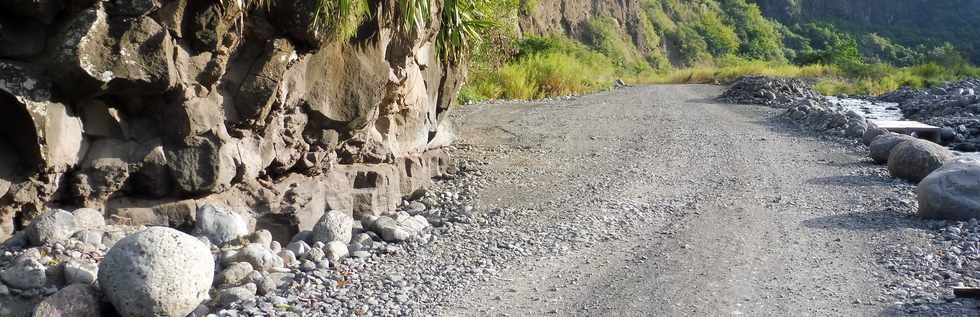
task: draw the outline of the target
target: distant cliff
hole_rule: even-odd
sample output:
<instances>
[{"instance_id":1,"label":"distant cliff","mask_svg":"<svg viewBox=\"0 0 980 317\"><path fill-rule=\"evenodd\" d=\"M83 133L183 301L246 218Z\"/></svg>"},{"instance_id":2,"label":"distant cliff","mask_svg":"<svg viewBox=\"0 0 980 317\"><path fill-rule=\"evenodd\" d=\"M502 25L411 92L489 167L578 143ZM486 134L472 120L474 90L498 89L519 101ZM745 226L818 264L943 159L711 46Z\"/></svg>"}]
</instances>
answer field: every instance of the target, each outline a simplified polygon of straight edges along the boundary
<instances>
[{"instance_id":1,"label":"distant cliff","mask_svg":"<svg viewBox=\"0 0 980 317\"><path fill-rule=\"evenodd\" d=\"M660 0L523 0L519 27L524 35L541 35L562 34L587 44L595 44L603 28L616 30L623 39L628 39L636 50L652 61L668 60L675 66L696 63L700 60L732 53L751 58L791 58L804 49L795 43L801 38L798 25L814 22L853 36L862 42L867 55L874 55L873 49L867 47L872 34L876 40L897 44L903 49L924 51L948 42L976 63L980 63L980 33L976 30L980 21L980 0L923 1L919 0L714 0L701 1ZM818 47L823 39L808 38L803 34L803 41L811 40Z\"/></svg>"}]
</instances>

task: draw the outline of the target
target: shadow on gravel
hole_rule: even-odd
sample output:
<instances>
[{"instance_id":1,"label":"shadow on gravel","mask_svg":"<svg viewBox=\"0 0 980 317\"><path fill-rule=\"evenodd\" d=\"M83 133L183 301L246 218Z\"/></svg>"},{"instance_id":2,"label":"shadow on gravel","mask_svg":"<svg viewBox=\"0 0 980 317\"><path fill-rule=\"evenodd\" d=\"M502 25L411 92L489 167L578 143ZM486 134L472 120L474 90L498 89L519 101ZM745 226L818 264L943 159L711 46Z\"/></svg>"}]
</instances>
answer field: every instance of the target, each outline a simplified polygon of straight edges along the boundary
<instances>
[{"instance_id":1,"label":"shadow on gravel","mask_svg":"<svg viewBox=\"0 0 980 317\"><path fill-rule=\"evenodd\" d=\"M891 185L891 180L882 176L860 175L845 175L843 176L830 176L813 178L806 181L806 184L814 185L833 186L860 187L887 186ZM861 164L859 163L844 163L841 165L854 164Z\"/></svg>"},{"instance_id":2,"label":"shadow on gravel","mask_svg":"<svg viewBox=\"0 0 980 317\"><path fill-rule=\"evenodd\" d=\"M852 212L843 214L820 217L802 221L802 225L809 228L820 229L840 229L860 231L885 231L897 229L907 228L928 229L928 225L924 222L920 221L916 221L907 214L895 211L887 210L882 211Z\"/></svg>"}]
</instances>

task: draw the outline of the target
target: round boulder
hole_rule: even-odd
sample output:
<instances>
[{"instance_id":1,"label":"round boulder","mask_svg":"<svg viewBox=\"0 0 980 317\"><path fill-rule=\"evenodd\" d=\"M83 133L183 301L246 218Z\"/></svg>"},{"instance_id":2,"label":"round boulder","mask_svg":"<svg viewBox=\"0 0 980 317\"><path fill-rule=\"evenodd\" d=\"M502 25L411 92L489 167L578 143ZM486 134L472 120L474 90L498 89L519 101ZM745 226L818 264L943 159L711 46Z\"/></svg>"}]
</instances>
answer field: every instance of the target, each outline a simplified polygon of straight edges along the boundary
<instances>
[{"instance_id":1,"label":"round boulder","mask_svg":"<svg viewBox=\"0 0 980 317\"><path fill-rule=\"evenodd\" d=\"M943 163L953 158L952 152L938 144L923 140L916 139L900 143L892 150L888 160L888 169L890 174L894 177L917 183L937 169L943 166Z\"/></svg>"},{"instance_id":2,"label":"round boulder","mask_svg":"<svg viewBox=\"0 0 980 317\"><path fill-rule=\"evenodd\" d=\"M867 129L864 133L862 139L862 143L866 145L866 146L870 146L873 141L877 137L881 135L885 135L891 133L891 132L885 129L872 126Z\"/></svg>"},{"instance_id":3,"label":"round boulder","mask_svg":"<svg viewBox=\"0 0 980 317\"><path fill-rule=\"evenodd\" d=\"M312 230L313 240L325 243L333 241L338 241L345 244L350 242L352 237L353 223L353 219L351 215L337 210L330 210L321 217Z\"/></svg>"},{"instance_id":4,"label":"round boulder","mask_svg":"<svg viewBox=\"0 0 980 317\"><path fill-rule=\"evenodd\" d=\"M162 227L153 227L128 236L117 242L107 253L99 268L98 281L106 297L122 316L187 316L208 298L208 294L214 275L214 261L209 249L205 244L193 237L173 229Z\"/></svg>"},{"instance_id":5,"label":"round boulder","mask_svg":"<svg viewBox=\"0 0 980 317\"><path fill-rule=\"evenodd\" d=\"M917 196L919 204L919 214L925 218L951 220L968 220L973 218L980 219L980 161L968 158L959 158L946 163L939 169L930 174L921 181L917 188Z\"/></svg>"},{"instance_id":6,"label":"round boulder","mask_svg":"<svg viewBox=\"0 0 980 317\"><path fill-rule=\"evenodd\" d=\"M27 231L30 241L33 245L38 246L64 240L68 238L77 231L77 226L73 214L63 210L53 209L33 219Z\"/></svg>"},{"instance_id":7,"label":"round boulder","mask_svg":"<svg viewBox=\"0 0 980 317\"><path fill-rule=\"evenodd\" d=\"M907 135L892 133L886 133L874 138L870 146L870 157L878 164L882 164L887 162L893 148L899 144L906 141L915 140L914 137Z\"/></svg>"}]
</instances>

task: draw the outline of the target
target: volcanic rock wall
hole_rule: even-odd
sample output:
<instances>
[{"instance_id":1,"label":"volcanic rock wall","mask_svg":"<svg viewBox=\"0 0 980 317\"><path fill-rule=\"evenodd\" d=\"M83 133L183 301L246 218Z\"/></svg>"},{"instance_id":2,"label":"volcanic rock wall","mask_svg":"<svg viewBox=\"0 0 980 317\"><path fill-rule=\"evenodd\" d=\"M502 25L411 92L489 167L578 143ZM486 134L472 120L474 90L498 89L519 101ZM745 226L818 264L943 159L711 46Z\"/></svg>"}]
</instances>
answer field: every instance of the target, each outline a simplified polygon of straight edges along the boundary
<instances>
[{"instance_id":1,"label":"volcanic rock wall","mask_svg":"<svg viewBox=\"0 0 980 317\"><path fill-rule=\"evenodd\" d=\"M353 39L339 39L330 32L314 28L314 0L278 1L267 8L241 8L238 1L198 0L144 0L122 1L67 0L7 0L0 2L0 241L49 207L62 205L100 208L111 222L182 227L192 224L197 206L207 202L222 203L251 219L251 225L286 239L299 230L309 230L326 209L338 209L357 215L392 213L402 197L428 185L446 164L447 158L439 148L453 140L446 113L462 81L462 70L439 63L432 41L438 30L439 7L433 10L433 25L405 28L396 1L372 1L375 13L362 24Z\"/></svg>"}]
</instances>

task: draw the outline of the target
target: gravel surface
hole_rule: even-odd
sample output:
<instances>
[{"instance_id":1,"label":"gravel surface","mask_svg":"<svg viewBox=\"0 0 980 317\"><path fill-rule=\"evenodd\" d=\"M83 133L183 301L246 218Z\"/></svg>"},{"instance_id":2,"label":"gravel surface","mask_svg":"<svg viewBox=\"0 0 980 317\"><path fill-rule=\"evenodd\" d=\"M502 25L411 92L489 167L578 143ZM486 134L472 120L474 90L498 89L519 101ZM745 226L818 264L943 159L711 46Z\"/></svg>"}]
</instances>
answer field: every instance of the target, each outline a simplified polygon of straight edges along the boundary
<instances>
[{"instance_id":1,"label":"gravel surface","mask_svg":"<svg viewBox=\"0 0 980 317\"><path fill-rule=\"evenodd\" d=\"M915 219L914 186L889 178L884 168L873 165L857 142L809 134L783 121L779 110L758 106L720 104L713 100L723 92L718 86L686 85L630 88L580 97L529 103L497 103L468 105L456 113L462 139L451 152L459 162L455 177L443 180L423 198L403 204L406 212L425 215L436 226L430 238L407 243L377 244L361 256L326 265L312 263L290 273L295 276L289 286L238 309L248 315L277 310L279 315L466 316L663 316L749 315L756 316L977 316L976 302L951 298L950 285L977 286L977 223L932 222Z\"/></svg>"}]
</instances>

